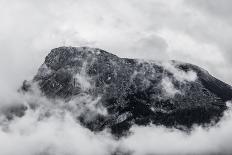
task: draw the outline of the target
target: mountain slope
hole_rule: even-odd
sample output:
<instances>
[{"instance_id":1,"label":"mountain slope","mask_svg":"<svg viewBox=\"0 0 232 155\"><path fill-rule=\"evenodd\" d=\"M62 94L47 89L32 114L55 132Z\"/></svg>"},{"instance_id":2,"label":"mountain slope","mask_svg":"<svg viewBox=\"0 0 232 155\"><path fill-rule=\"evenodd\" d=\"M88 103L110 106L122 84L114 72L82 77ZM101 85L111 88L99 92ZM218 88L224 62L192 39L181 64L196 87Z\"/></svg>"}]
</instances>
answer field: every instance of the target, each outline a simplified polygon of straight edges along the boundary
<instances>
[{"instance_id":1,"label":"mountain slope","mask_svg":"<svg viewBox=\"0 0 232 155\"><path fill-rule=\"evenodd\" d=\"M84 47L59 47L51 51L45 59L45 61L32 81L23 83L22 90L26 92L30 91L33 83L37 84L44 95L51 99L60 99L69 104L71 100L78 107L85 107L84 112L77 116L77 119L85 126L94 131L100 131L108 127L115 134L120 134L128 130L133 124L144 125L153 124L179 128L190 128L195 124L203 125L211 123L213 121L217 122L223 114L226 109L226 101L232 99L232 88L228 85L212 76L206 71L195 65L173 61L167 62L160 62L132 59L120 58L101 49Z\"/></svg>"}]
</instances>

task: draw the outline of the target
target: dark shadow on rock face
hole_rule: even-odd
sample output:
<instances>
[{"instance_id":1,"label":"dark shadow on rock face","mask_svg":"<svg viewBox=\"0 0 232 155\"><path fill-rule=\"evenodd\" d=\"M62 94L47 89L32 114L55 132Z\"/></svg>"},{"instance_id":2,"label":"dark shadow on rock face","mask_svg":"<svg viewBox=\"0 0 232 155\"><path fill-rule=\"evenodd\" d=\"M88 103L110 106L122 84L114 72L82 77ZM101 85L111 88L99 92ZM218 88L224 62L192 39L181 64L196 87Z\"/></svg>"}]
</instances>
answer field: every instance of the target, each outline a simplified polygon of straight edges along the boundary
<instances>
[{"instance_id":1,"label":"dark shadow on rock face","mask_svg":"<svg viewBox=\"0 0 232 155\"><path fill-rule=\"evenodd\" d=\"M94 98L101 97L97 104L101 104L107 111L109 115L98 114L90 120L85 119L87 112L77 118L83 125L94 131L100 131L108 127L116 135L122 135L128 131L132 125L150 125L148 124L164 125L168 127L185 128L190 129L194 124L205 125L219 121L227 107L225 101L232 99L232 88L228 85L212 76L204 70L194 65L185 63L181 63L174 61L168 62L177 69L176 70L182 74L186 74L190 71L196 73L197 77L195 80L187 80L181 81L176 78L173 72L166 68L160 63L149 61L121 58L100 49L84 47L74 48L76 47L61 47L52 50L46 58L44 64L40 67L38 72L32 81L23 83L22 90L25 92L30 91L30 84L37 83L43 94L49 98L58 98L67 102L81 94L92 96ZM171 95L168 94L162 84L164 78L167 78L176 92Z\"/></svg>"}]
</instances>

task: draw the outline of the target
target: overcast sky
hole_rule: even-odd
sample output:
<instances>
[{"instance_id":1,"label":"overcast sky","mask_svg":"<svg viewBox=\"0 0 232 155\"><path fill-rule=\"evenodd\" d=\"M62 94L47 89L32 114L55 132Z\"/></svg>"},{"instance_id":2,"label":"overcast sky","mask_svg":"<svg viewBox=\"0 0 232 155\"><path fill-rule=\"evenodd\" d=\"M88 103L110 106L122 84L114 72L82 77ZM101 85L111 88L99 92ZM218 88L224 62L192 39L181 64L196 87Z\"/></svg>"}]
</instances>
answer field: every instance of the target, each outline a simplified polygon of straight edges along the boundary
<instances>
[{"instance_id":1,"label":"overcast sky","mask_svg":"<svg viewBox=\"0 0 232 155\"><path fill-rule=\"evenodd\" d=\"M206 69L212 74L218 78L228 83L232 84L232 74L231 70L232 64L232 46L231 42L232 38L232 0L141 0L56 0L0 0L0 68L1 74L0 85L8 85L9 89L13 86L18 86L23 79L29 79L34 75L48 53L53 48L60 46L88 46L102 48L121 57L141 58L150 59L173 59L196 64Z\"/></svg>"},{"instance_id":2,"label":"overcast sky","mask_svg":"<svg viewBox=\"0 0 232 155\"><path fill-rule=\"evenodd\" d=\"M106 133L94 134L74 121L67 111L64 117L57 117L56 114L63 114L63 107L56 104L55 108L49 105L45 99L38 95L21 97L16 92L24 79L30 80L36 73L38 69L51 49L61 46L86 46L102 48L121 57L137 58L159 60L176 60L193 63L204 68L218 78L232 85L232 42L232 0L226 0L0 0L0 105L11 103L38 103L42 107L48 104L44 111L39 108L36 112L32 109L27 110L25 116L20 119L16 119L10 123L9 132L5 132L2 127L4 124L0 117L0 155L24 155L43 154L50 150L52 154L62 155L67 154L95 154L103 155L117 148L134 151L135 155L156 153L170 154L197 154L227 152L232 152L231 146L232 142L232 106L226 113L219 125L206 130L200 127L196 127L191 134L187 136L178 130L170 131L163 127L152 126L148 127L132 127L133 134L120 140L116 141ZM45 120L40 120L40 115L50 110L55 115Z\"/></svg>"}]
</instances>

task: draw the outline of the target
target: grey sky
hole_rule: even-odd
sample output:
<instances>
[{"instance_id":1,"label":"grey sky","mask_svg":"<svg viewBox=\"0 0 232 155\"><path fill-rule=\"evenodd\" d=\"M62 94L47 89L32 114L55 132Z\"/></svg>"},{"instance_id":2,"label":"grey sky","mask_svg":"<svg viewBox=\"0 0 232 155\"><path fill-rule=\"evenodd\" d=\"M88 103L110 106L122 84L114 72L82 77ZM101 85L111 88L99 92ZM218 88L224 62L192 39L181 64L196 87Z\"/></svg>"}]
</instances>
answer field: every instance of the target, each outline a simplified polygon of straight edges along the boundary
<instances>
[{"instance_id":1,"label":"grey sky","mask_svg":"<svg viewBox=\"0 0 232 155\"><path fill-rule=\"evenodd\" d=\"M23 118L14 120L9 127L9 132L0 131L0 145L0 154L9 155L16 155L20 154L27 155L50 152L57 155L70 154L107 154L116 148L133 150L135 155L148 154L197 154L210 154L220 152L232 152L231 146L232 140L232 110L227 111L219 125L206 130L197 126L189 136L177 130L170 131L166 128L153 126L145 127L133 126L132 130L134 134L119 141L115 141L108 133L94 134L74 121L68 112L63 118L55 115L63 113L63 107L50 105L46 99L37 94L21 96L16 92L24 79L31 79L36 73L38 69L51 49L60 46L90 46L104 49L121 57L161 60L174 59L195 64L204 68L218 78L232 85L232 43L232 0L226 0L0 0L0 95L1 105L6 104L28 103L35 102L43 106L37 112L29 108ZM56 114L47 120L40 119L41 114L48 111ZM172 85L164 85L172 93ZM48 104L44 109L43 104Z\"/></svg>"},{"instance_id":2,"label":"grey sky","mask_svg":"<svg viewBox=\"0 0 232 155\"><path fill-rule=\"evenodd\" d=\"M152 59L175 59L196 64L208 70L212 74L226 82L232 84L232 74L231 70L232 64L231 42L232 38L232 19L230 11L232 6L230 0L173 0L169 1L157 0L99 0L95 1L87 0L10 0L0 0L0 17L1 21L0 28L0 70L2 74L0 83L3 85L7 83L15 87L24 79L33 76L46 55L51 49L60 46L90 46L102 48L119 56L124 57Z\"/></svg>"}]
</instances>

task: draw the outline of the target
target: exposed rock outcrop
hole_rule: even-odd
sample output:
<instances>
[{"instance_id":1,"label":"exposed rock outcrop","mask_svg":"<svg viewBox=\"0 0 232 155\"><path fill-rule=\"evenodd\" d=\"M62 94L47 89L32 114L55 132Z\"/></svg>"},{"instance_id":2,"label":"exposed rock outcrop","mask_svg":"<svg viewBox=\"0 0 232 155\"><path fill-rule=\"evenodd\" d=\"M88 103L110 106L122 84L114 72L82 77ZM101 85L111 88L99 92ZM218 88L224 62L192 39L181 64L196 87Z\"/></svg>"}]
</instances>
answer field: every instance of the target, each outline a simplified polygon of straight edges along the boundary
<instances>
[{"instance_id":1,"label":"exposed rock outcrop","mask_svg":"<svg viewBox=\"0 0 232 155\"><path fill-rule=\"evenodd\" d=\"M67 103L75 98L82 98L87 96L89 102L77 100L75 104L91 105L89 109L76 118L85 126L94 131L99 131L107 128L111 129L113 133L118 134L128 130L133 124L142 125L155 124L169 127L184 128L191 128L193 124L207 124L213 121L217 122L220 118L227 107L225 101L232 99L232 88L228 85L212 76L206 71L195 65L173 61L167 62L160 62L121 58L100 49L84 47L61 47L52 50L46 58L44 64L40 67L38 72L32 81L23 83L22 90L26 92L30 90L31 83L37 83L43 94L49 98L54 98L63 100ZM89 113L93 116L89 120Z\"/></svg>"}]
</instances>

